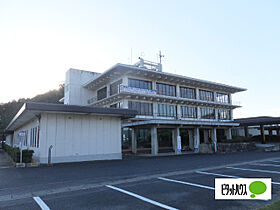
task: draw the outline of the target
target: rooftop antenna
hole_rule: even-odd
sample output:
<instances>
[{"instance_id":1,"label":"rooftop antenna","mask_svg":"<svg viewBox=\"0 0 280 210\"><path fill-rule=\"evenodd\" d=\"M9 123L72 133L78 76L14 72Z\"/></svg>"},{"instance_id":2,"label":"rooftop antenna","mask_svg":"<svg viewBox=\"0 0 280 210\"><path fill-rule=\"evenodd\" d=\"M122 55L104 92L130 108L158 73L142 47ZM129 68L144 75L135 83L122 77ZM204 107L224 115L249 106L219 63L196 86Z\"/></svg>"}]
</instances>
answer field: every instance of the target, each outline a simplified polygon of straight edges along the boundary
<instances>
[{"instance_id":1,"label":"rooftop antenna","mask_svg":"<svg viewBox=\"0 0 280 210\"><path fill-rule=\"evenodd\" d=\"M131 49L131 66L132 64L132 57L133 51L131 47Z\"/></svg>"},{"instance_id":2,"label":"rooftop antenna","mask_svg":"<svg viewBox=\"0 0 280 210\"><path fill-rule=\"evenodd\" d=\"M160 63L161 65L162 57L164 57L164 55L160 53L162 52L160 51L159 51L159 55Z\"/></svg>"}]
</instances>

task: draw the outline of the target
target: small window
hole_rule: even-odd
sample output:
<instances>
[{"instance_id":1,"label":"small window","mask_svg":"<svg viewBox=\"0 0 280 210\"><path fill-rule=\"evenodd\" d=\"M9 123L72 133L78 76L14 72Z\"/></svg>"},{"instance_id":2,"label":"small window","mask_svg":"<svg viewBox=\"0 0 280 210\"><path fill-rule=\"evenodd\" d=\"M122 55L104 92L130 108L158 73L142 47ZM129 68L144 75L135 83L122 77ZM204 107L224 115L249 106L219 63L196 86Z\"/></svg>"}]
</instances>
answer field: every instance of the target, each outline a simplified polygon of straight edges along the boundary
<instances>
[{"instance_id":1,"label":"small window","mask_svg":"<svg viewBox=\"0 0 280 210\"><path fill-rule=\"evenodd\" d=\"M216 101L222 103L229 103L230 102L229 99L229 94L219 93L217 91L216 96Z\"/></svg>"},{"instance_id":2,"label":"small window","mask_svg":"<svg viewBox=\"0 0 280 210\"><path fill-rule=\"evenodd\" d=\"M197 118L197 109L196 107L186 106L181 106L181 116L184 118Z\"/></svg>"},{"instance_id":3,"label":"small window","mask_svg":"<svg viewBox=\"0 0 280 210\"><path fill-rule=\"evenodd\" d=\"M209 108L208 107L204 108L200 108L201 116L202 119L215 119L215 110L213 108Z\"/></svg>"},{"instance_id":4,"label":"small window","mask_svg":"<svg viewBox=\"0 0 280 210\"><path fill-rule=\"evenodd\" d=\"M214 101L214 93L212 91L200 90L199 91L199 98L200 100L209 101Z\"/></svg>"},{"instance_id":5,"label":"small window","mask_svg":"<svg viewBox=\"0 0 280 210\"><path fill-rule=\"evenodd\" d=\"M39 145L39 127L34 127L36 128L31 128L30 133L30 147L37 147L38 149Z\"/></svg>"},{"instance_id":6,"label":"small window","mask_svg":"<svg viewBox=\"0 0 280 210\"><path fill-rule=\"evenodd\" d=\"M107 97L107 87L105 87L97 91L97 100L99 100L103 99Z\"/></svg>"},{"instance_id":7,"label":"small window","mask_svg":"<svg viewBox=\"0 0 280 210\"><path fill-rule=\"evenodd\" d=\"M158 107L158 116L169 117L176 117L177 113L177 109L175 108L178 108L174 105L164 104L158 104L157 109Z\"/></svg>"},{"instance_id":8,"label":"small window","mask_svg":"<svg viewBox=\"0 0 280 210\"><path fill-rule=\"evenodd\" d=\"M153 115L153 104L151 103L139 102L133 101L129 101L128 104L128 108L130 109L137 110L139 116L140 115L149 115L147 116Z\"/></svg>"},{"instance_id":9,"label":"small window","mask_svg":"<svg viewBox=\"0 0 280 210\"><path fill-rule=\"evenodd\" d=\"M133 79L129 78L128 81L128 85L129 87L133 87L143 89L147 89L151 90L152 88L152 82L143 80Z\"/></svg>"},{"instance_id":10,"label":"small window","mask_svg":"<svg viewBox=\"0 0 280 210\"><path fill-rule=\"evenodd\" d=\"M176 96L176 87L174 85L170 85L161 83L156 83L157 93L157 94L162 95L172 96Z\"/></svg>"}]
</instances>

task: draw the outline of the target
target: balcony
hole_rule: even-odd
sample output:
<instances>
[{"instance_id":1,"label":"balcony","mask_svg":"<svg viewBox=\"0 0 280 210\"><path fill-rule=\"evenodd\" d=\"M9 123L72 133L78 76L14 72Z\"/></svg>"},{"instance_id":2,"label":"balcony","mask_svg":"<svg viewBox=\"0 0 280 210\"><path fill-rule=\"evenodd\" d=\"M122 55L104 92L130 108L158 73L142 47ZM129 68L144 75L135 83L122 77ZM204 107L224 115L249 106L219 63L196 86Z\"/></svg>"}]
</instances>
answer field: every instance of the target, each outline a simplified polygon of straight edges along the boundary
<instances>
[{"instance_id":1,"label":"balcony","mask_svg":"<svg viewBox=\"0 0 280 210\"><path fill-rule=\"evenodd\" d=\"M166 103L182 105L200 106L204 106L218 108L235 108L240 107L240 102L233 102L232 104L213 101L204 101L197 99L192 99L184 98L173 96L169 96L157 94L157 91L155 90L144 89L131 87L124 85L120 85L117 92L115 94L107 96L106 98L99 100L98 101L96 96L89 99L88 100L88 104L91 105L102 106L106 105L111 104L120 100L125 99L129 100L131 99L145 101L161 103Z\"/></svg>"},{"instance_id":2,"label":"balcony","mask_svg":"<svg viewBox=\"0 0 280 210\"><path fill-rule=\"evenodd\" d=\"M157 95L157 94L156 90L143 89L139 88L131 87L124 85L120 85L117 92L115 94L111 95L108 97L107 98L117 95L121 93L128 93L144 95L148 96L153 95ZM103 99L99 100L98 100L96 96L95 97L91 97L93 98L88 99L88 104L90 105L94 104L94 103L102 100Z\"/></svg>"}]
</instances>

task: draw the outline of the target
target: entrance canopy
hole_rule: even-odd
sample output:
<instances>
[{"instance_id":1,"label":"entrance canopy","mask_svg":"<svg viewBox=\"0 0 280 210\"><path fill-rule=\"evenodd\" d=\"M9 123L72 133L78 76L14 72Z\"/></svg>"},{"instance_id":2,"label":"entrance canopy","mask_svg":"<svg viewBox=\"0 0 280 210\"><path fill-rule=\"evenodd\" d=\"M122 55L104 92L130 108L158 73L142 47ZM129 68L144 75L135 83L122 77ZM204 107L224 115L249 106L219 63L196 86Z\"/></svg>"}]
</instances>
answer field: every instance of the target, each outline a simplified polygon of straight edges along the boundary
<instances>
[{"instance_id":1,"label":"entrance canopy","mask_svg":"<svg viewBox=\"0 0 280 210\"><path fill-rule=\"evenodd\" d=\"M259 117L243 118L236 119L233 121L240 124L240 126L246 126L263 125L269 125L280 124L280 117L274 117L263 116Z\"/></svg>"},{"instance_id":2,"label":"entrance canopy","mask_svg":"<svg viewBox=\"0 0 280 210\"><path fill-rule=\"evenodd\" d=\"M280 117L274 117L264 116L260 116L262 117L257 117L245 118L235 119L234 122L239 123L241 127L244 127L246 137L249 137L248 126L260 126L261 133L262 137L262 143L265 144L266 142L264 130L265 130L264 126L270 126L269 131L270 129L270 135L272 135L272 129L276 129L278 134L280 129L278 125L280 124ZM272 126L273 125L275 126Z\"/></svg>"}]
</instances>

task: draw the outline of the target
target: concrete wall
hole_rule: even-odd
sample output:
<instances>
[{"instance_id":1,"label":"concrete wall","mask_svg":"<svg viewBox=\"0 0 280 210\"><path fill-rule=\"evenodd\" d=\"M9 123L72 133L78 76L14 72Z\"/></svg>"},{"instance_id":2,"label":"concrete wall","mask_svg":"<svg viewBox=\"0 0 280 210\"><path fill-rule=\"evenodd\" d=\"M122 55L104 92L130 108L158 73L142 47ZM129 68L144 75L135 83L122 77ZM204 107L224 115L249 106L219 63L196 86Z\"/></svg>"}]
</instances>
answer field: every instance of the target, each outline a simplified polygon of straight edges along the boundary
<instances>
[{"instance_id":1,"label":"concrete wall","mask_svg":"<svg viewBox=\"0 0 280 210\"><path fill-rule=\"evenodd\" d=\"M109 159L122 159L121 150L121 122L120 118L99 116L85 115L51 114L43 114L41 119L40 146L40 163L48 163L48 148L53 144L52 155L52 163L98 160Z\"/></svg>"},{"instance_id":2,"label":"concrete wall","mask_svg":"<svg viewBox=\"0 0 280 210\"><path fill-rule=\"evenodd\" d=\"M64 98L64 104L75 105L88 105L87 102L92 96L93 98L93 91L89 90L88 89L83 87L84 84L95 77L96 77L100 74L99 73L84 71L83 70L69 69L66 73L65 87Z\"/></svg>"}]
</instances>

